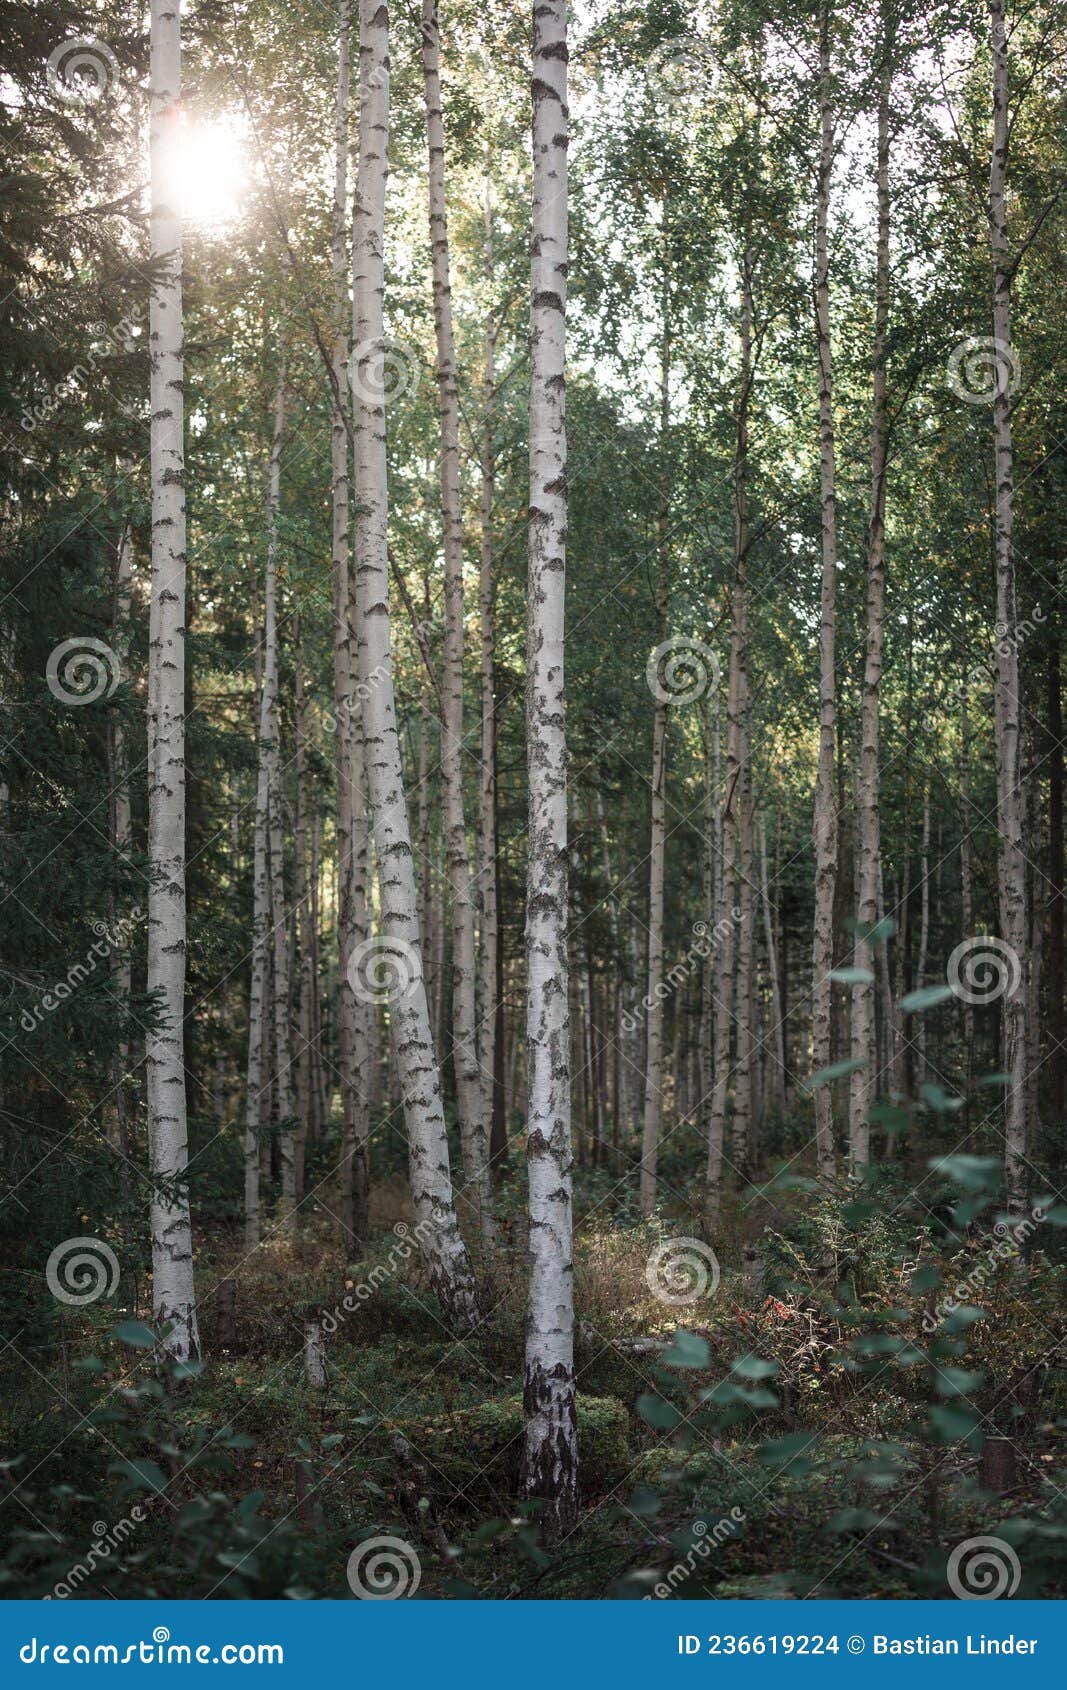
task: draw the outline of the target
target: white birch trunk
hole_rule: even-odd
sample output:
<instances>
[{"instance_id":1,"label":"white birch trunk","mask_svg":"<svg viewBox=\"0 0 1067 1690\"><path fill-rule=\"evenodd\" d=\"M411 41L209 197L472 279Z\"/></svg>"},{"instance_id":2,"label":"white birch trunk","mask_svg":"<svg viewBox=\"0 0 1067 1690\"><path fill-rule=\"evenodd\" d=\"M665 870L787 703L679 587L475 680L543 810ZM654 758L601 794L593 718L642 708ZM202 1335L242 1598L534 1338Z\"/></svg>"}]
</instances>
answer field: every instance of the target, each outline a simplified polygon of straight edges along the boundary
<instances>
[{"instance_id":1,"label":"white birch trunk","mask_svg":"<svg viewBox=\"0 0 1067 1690\"><path fill-rule=\"evenodd\" d=\"M278 1128L281 1221L286 1226L295 1204L295 1174L292 1123L292 1102L289 953L284 878L284 825L279 703L278 594L277 565L282 450L285 418L285 366L282 362L277 379L269 476L264 608L265 612L263 683L261 693L259 735L267 773L268 848L273 959L274 1081Z\"/></svg>"},{"instance_id":2,"label":"white birch trunk","mask_svg":"<svg viewBox=\"0 0 1067 1690\"><path fill-rule=\"evenodd\" d=\"M836 507L835 440L830 314L828 230L829 197L835 145L830 68L829 0L825 0L820 19L820 79L821 145L817 187L815 246L815 311L817 344L820 463L820 512L823 568L820 621L819 744L813 825L815 860L815 896L812 999L812 1068L818 1072L831 1064L832 1018L833 919L837 873L838 827L835 798L836 699L835 678ZM814 1090L816 1153L820 1179L833 1180L836 1162L831 1088L823 1083Z\"/></svg>"},{"instance_id":3,"label":"white birch trunk","mask_svg":"<svg viewBox=\"0 0 1067 1690\"><path fill-rule=\"evenodd\" d=\"M483 1239L490 1244L495 1234L486 1124L478 1059L476 1002L475 916L463 798L463 659L464 655L463 516L460 477L459 403L452 314L445 184L445 147L440 74L440 44L437 0L422 0L422 52L428 149L428 192L440 429L440 485L443 529L445 622L442 673L441 762L452 943L453 1058L467 1194L477 1213Z\"/></svg>"},{"instance_id":4,"label":"white birch trunk","mask_svg":"<svg viewBox=\"0 0 1067 1690\"><path fill-rule=\"evenodd\" d=\"M995 710L999 847L1000 935L1017 959L1024 978L1026 967L1026 913L1021 774L1021 706L1019 676L1013 536L1014 512L1014 462L1010 370L1012 261L1008 242L1006 188L1009 136L1009 65L1004 0L989 0L993 67L992 86L993 144L990 166L988 206L993 282L993 326L1000 377L994 399L996 622L1010 632L996 646ZM1019 1215L1025 1209L1027 1153L1025 988L1014 980L1003 996L1003 1066L1011 1078L1006 1091L1005 1132L1005 1177L1009 1210Z\"/></svg>"},{"instance_id":5,"label":"white birch trunk","mask_svg":"<svg viewBox=\"0 0 1067 1690\"><path fill-rule=\"evenodd\" d=\"M177 207L167 200L173 189L173 151L180 145L181 57L180 16L172 0L151 0L150 82L149 87L151 178L150 251L157 277L150 290L150 438L152 498L151 601L149 640L148 764L149 890L147 988L158 995L163 1023L146 1038L149 1157L153 1189L150 1218L153 1268L153 1311L157 1323L171 1327L166 1349L181 1362L199 1353L193 1270L191 1218L185 1176L188 1152L183 1023L186 958L185 827L185 689L186 521L184 451L184 331L182 297L182 235Z\"/></svg>"},{"instance_id":6,"label":"white birch trunk","mask_svg":"<svg viewBox=\"0 0 1067 1690\"><path fill-rule=\"evenodd\" d=\"M426 1268L447 1319L457 1330L469 1330L479 1318L475 1286L455 1215L446 1129L423 973L414 872L392 676L388 593L387 492L384 384L383 255L389 109L388 7L379 0L360 0L360 102L359 157L353 232L353 341L355 548L363 738L374 831L382 925L388 954L390 1023L408 1133L412 1196Z\"/></svg>"},{"instance_id":7,"label":"white birch trunk","mask_svg":"<svg viewBox=\"0 0 1067 1690\"><path fill-rule=\"evenodd\" d=\"M880 690L883 665L885 562L885 487L887 462L886 347L889 306L889 98L891 82L891 39L887 31L881 43L884 59L880 75L876 172L877 210L875 321L872 354L871 485L867 543L866 644L861 704L859 765L856 786L856 833L857 929L853 964L872 976L852 988L850 1057L866 1065L851 1074L849 1096L849 1162L855 1174L871 1160L869 1111L875 1095L875 956L867 934L879 919L880 821ZM894 1012L888 1002L884 1012L887 1025Z\"/></svg>"},{"instance_id":8,"label":"white birch trunk","mask_svg":"<svg viewBox=\"0 0 1067 1690\"><path fill-rule=\"evenodd\" d=\"M531 269L530 491L527 671L527 748L529 791L529 848L527 901L527 1135L530 1273L524 1381L525 1435L521 1479L523 1494L545 1499L545 1525L551 1533L569 1530L577 1515L578 1460L573 1340L572 1155L568 1009L568 834L564 683L564 630L567 511L567 445L565 421L565 342L568 224L567 8L564 0L535 0L533 11L533 187Z\"/></svg>"}]
</instances>

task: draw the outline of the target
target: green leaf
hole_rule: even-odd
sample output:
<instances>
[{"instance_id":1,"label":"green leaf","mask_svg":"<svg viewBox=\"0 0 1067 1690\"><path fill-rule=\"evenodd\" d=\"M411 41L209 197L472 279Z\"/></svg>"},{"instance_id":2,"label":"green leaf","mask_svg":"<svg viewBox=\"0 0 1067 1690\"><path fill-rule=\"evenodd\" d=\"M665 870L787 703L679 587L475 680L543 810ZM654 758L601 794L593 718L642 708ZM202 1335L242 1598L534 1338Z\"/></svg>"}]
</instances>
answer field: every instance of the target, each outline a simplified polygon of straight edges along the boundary
<instances>
[{"instance_id":1,"label":"green leaf","mask_svg":"<svg viewBox=\"0 0 1067 1690\"><path fill-rule=\"evenodd\" d=\"M158 1493L164 1492L168 1481L159 1466L155 1463L146 1459L137 1458L122 1460L113 1464L112 1470L125 1476L129 1487L145 1489Z\"/></svg>"},{"instance_id":2,"label":"green leaf","mask_svg":"<svg viewBox=\"0 0 1067 1690\"><path fill-rule=\"evenodd\" d=\"M915 1293L921 1294L931 1290L939 1289L944 1284L940 1269L935 1264L921 1265L912 1277L910 1289Z\"/></svg>"},{"instance_id":3,"label":"green leaf","mask_svg":"<svg viewBox=\"0 0 1067 1690\"><path fill-rule=\"evenodd\" d=\"M656 1393L643 1393L637 1399L636 1408L639 1415L650 1425L658 1429L673 1430L681 1421L682 1417L675 1407Z\"/></svg>"},{"instance_id":4,"label":"green leaf","mask_svg":"<svg viewBox=\"0 0 1067 1690\"><path fill-rule=\"evenodd\" d=\"M761 1445L757 1452L757 1461L782 1473L787 1471L797 1474L809 1471L813 1465L812 1452L817 1449L820 1441L818 1435L798 1431Z\"/></svg>"},{"instance_id":5,"label":"green leaf","mask_svg":"<svg viewBox=\"0 0 1067 1690\"><path fill-rule=\"evenodd\" d=\"M946 1333L957 1334L965 1332L977 1321L988 1318L988 1311L977 1306L961 1305L947 1314L942 1324Z\"/></svg>"},{"instance_id":6,"label":"green leaf","mask_svg":"<svg viewBox=\"0 0 1067 1690\"><path fill-rule=\"evenodd\" d=\"M818 1071L800 1088L809 1091L869 1066L865 1059L846 1059Z\"/></svg>"},{"instance_id":7,"label":"green leaf","mask_svg":"<svg viewBox=\"0 0 1067 1690\"><path fill-rule=\"evenodd\" d=\"M946 984L921 988L904 996L901 1002L901 1009L906 1014L920 1013L942 1003L954 995L951 987Z\"/></svg>"},{"instance_id":8,"label":"green leaf","mask_svg":"<svg viewBox=\"0 0 1067 1690\"><path fill-rule=\"evenodd\" d=\"M911 1123L907 1111L898 1105L875 1104L868 1110L868 1118L873 1125L882 1127L888 1134L894 1135L908 1131Z\"/></svg>"},{"instance_id":9,"label":"green leaf","mask_svg":"<svg viewBox=\"0 0 1067 1690\"><path fill-rule=\"evenodd\" d=\"M710 1366L710 1354L707 1340L701 1336L689 1332L679 1328L675 1333L672 1344L660 1357L661 1365L677 1369L704 1369Z\"/></svg>"},{"instance_id":10,"label":"green leaf","mask_svg":"<svg viewBox=\"0 0 1067 1690\"><path fill-rule=\"evenodd\" d=\"M927 1163L931 1170L949 1178L969 1191L993 1193L999 1188L1002 1176L1002 1162L997 1158L958 1154L943 1158L933 1158Z\"/></svg>"},{"instance_id":11,"label":"green leaf","mask_svg":"<svg viewBox=\"0 0 1067 1690\"><path fill-rule=\"evenodd\" d=\"M943 1397L968 1396L982 1385L985 1377L983 1373L950 1366L936 1369L935 1384L939 1395Z\"/></svg>"},{"instance_id":12,"label":"green leaf","mask_svg":"<svg viewBox=\"0 0 1067 1690\"><path fill-rule=\"evenodd\" d=\"M971 1438L980 1424L979 1416L973 1411L953 1405L935 1405L929 1409L929 1421L935 1436L939 1442L952 1443Z\"/></svg>"},{"instance_id":13,"label":"green leaf","mask_svg":"<svg viewBox=\"0 0 1067 1690\"><path fill-rule=\"evenodd\" d=\"M1008 1072L995 1072L976 1079L975 1083L976 1087L981 1089L1010 1086L1013 1081L1013 1075Z\"/></svg>"},{"instance_id":14,"label":"green leaf","mask_svg":"<svg viewBox=\"0 0 1067 1690\"><path fill-rule=\"evenodd\" d=\"M847 984L865 984L874 982L875 976L872 971L861 967L847 967L831 970L826 977L834 981Z\"/></svg>"},{"instance_id":15,"label":"green leaf","mask_svg":"<svg viewBox=\"0 0 1067 1690\"><path fill-rule=\"evenodd\" d=\"M780 1371L779 1361L764 1359L752 1354L746 1354L734 1361L732 1371L740 1377L748 1379L759 1379L773 1377Z\"/></svg>"},{"instance_id":16,"label":"green leaf","mask_svg":"<svg viewBox=\"0 0 1067 1690\"><path fill-rule=\"evenodd\" d=\"M832 1534L842 1534L856 1531L889 1530L900 1530L899 1524L890 1518L863 1507L851 1507L838 1511L826 1525L825 1530Z\"/></svg>"},{"instance_id":17,"label":"green leaf","mask_svg":"<svg viewBox=\"0 0 1067 1690\"><path fill-rule=\"evenodd\" d=\"M863 942L873 944L879 943L892 937L897 931L898 924L894 918L886 917L872 924L860 921L857 917L845 918L844 926Z\"/></svg>"},{"instance_id":18,"label":"green leaf","mask_svg":"<svg viewBox=\"0 0 1067 1690\"><path fill-rule=\"evenodd\" d=\"M934 1083L929 1082L923 1084L920 1089L923 1100L934 1112L952 1113L962 1109L965 1100L960 1097L954 1097L947 1093L941 1086Z\"/></svg>"},{"instance_id":19,"label":"green leaf","mask_svg":"<svg viewBox=\"0 0 1067 1690\"><path fill-rule=\"evenodd\" d=\"M127 1321L118 1324L112 1330L111 1335L129 1346L150 1349L156 1345L156 1334L144 1323L136 1321Z\"/></svg>"}]
</instances>

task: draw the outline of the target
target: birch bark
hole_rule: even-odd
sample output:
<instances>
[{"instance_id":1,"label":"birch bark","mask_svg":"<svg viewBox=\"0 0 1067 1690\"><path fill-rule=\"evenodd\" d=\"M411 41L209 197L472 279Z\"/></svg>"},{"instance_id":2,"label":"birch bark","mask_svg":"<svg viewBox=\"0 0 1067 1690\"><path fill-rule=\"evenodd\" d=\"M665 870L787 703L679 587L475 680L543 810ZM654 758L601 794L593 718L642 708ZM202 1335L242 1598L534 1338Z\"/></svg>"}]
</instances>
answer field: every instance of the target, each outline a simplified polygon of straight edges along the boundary
<instances>
[{"instance_id":1,"label":"birch bark","mask_svg":"<svg viewBox=\"0 0 1067 1690\"><path fill-rule=\"evenodd\" d=\"M999 851L999 897L1001 936L1015 956L1020 974L1026 967L1026 913L1021 772L1021 709L1017 639L1013 638L1016 621L1016 592L1013 546L1014 504L1014 464L1011 387L1011 258L1008 237L1006 191L1009 139L1009 56L1004 0L990 0L993 141L989 178L988 209L993 280L993 325L998 374L994 403L996 622L1009 632L996 646L995 709ZM1003 998L1003 1067L1011 1077L1006 1092L1005 1129L1005 1177L1009 1210L1020 1215L1025 1207L1027 1153L1025 991L1020 980L1009 980Z\"/></svg>"},{"instance_id":2,"label":"birch bark","mask_svg":"<svg viewBox=\"0 0 1067 1690\"><path fill-rule=\"evenodd\" d=\"M569 1062L567 918L568 914L567 772L564 709L564 627L567 514L567 444L565 422L565 336L568 251L568 196L567 11L565 0L533 0L533 188L531 263L530 489L527 674L527 744L529 795L529 847L527 900L527 1134L530 1272L524 1383L525 1434L521 1481L523 1494L545 1499L545 1524L551 1533L568 1529L577 1515L578 1461L573 1332L571 1077Z\"/></svg>"},{"instance_id":3,"label":"birch bark","mask_svg":"<svg viewBox=\"0 0 1067 1690\"><path fill-rule=\"evenodd\" d=\"M815 246L815 313L818 362L818 395L820 462L820 514L823 569L820 620L819 739L818 767L814 801L815 895L812 997L812 1065L815 1072L830 1066L832 1042L833 917L837 872L838 832L835 798L836 687L835 683L836 505L835 441L830 313L828 223L830 190L835 148L835 134L830 57L830 7L824 2L820 18L820 108L821 142L817 187ZM836 1165L831 1090L825 1083L814 1088L816 1151L820 1179L833 1179Z\"/></svg>"},{"instance_id":4,"label":"birch bark","mask_svg":"<svg viewBox=\"0 0 1067 1690\"><path fill-rule=\"evenodd\" d=\"M460 474L459 397L452 314L445 181L445 146L440 74L440 36L437 0L422 0L422 50L428 154L428 194L440 431L440 488L443 526L445 626L442 671L441 761L453 960L452 982L453 1058L466 1185L485 1242L491 1243L495 1234L488 1152L488 1135L478 1058L474 907L463 797L464 534Z\"/></svg>"},{"instance_id":5,"label":"birch bark","mask_svg":"<svg viewBox=\"0 0 1067 1690\"><path fill-rule=\"evenodd\" d=\"M185 703L186 521L184 447L184 327L182 297L182 234L174 195L174 151L179 143L181 88L180 15L174 0L150 0L150 254L156 267L150 293L150 435L152 518L148 725L148 809L149 861L147 988L161 1004L162 1022L146 1039L148 1134L152 1191L150 1221L153 1268L153 1309L156 1322L171 1328L165 1346L181 1362L199 1353L193 1269L191 1220L186 1175L188 1144L183 1020L186 960L185 773Z\"/></svg>"},{"instance_id":6,"label":"birch bark","mask_svg":"<svg viewBox=\"0 0 1067 1690\"><path fill-rule=\"evenodd\" d=\"M446 1129L423 975L415 881L391 667L387 532L388 510L384 386L383 250L389 114L388 6L380 0L360 0L360 105L359 150L353 229L353 346L355 545L363 740L373 823L393 1044L407 1127L412 1195L421 1248L431 1283L449 1322L458 1330L469 1330L479 1318L475 1286L455 1215Z\"/></svg>"},{"instance_id":7,"label":"birch bark","mask_svg":"<svg viewBox=\"0 0 1067 1690\"><path fill-rule=\"evenodd\" d=\"M871 482L867 545L866 644L861 703L860 752L856 797L857 927L853 964L873 977L852 987L850 1059L866 1064L851 1074L849 1100L849 1158L854 1173L870 1160L869 1112L874 1096L875 981L873 948L867 935L878 920L880 854L880 690L883 665L885 564L885 492L888 434L886 396L886 341L888 328L890 208L889 185L889 102L893 54L887 26L881 45L883 56L879 87L876 175L877 209L875 315L872 361ZM885 1015L889 1020L892 1006L886 1004Z\"/></svg>"}]
</instances>

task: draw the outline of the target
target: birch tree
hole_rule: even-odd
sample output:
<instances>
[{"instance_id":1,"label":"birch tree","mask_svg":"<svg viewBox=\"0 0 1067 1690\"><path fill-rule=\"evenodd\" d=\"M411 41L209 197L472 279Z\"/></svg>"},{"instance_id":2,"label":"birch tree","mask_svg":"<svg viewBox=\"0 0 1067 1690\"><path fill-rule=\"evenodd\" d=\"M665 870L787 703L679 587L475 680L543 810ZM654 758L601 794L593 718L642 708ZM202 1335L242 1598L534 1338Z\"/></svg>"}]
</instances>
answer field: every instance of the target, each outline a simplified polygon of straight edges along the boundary
<instances>
[{"instance_id":1,"label":"birch tree","mask_svg":"<svg viewBox=\"0 0 1067 1690\"><path fill-rule=\"evenodd\" d=\"M184 326L182 296L182 233L175 197L174 160L180 143L181 61L180 15L172 0L152 0L150 19L150 253L154 267L149 301L152 520L148 717L148 836L149 862L147 987L158 996L162 1018L146 1037L147 1109L152 1192L150 1213L154 1319L170 1329L165 1346L179 1362L199 1354L193 1268L191 1220L186 1175L188 1148L183 1021L186 959L185 768L185 689L186 531L184 435Z\"/></svg>"},{"instance_id":2,"label":"birch tree","mask_svg":"<svg viewBox=\"0 0 1067 1690\"><path fill-rule=\"evenodd\" d=\"M379 0L360 0L360 114L358 164L353 225L353 347L351 361L353 397L356 590L363 739L373 826L394 1057L401 1089L408 1137L411 1188L420 1243L430 1280L448 1320L458 1330L469 1330L479 1318L475 1286L455 1214L445 1121L423 972L413 860L397 723L390 643L385 387L384 382L384 235L389 119L388 7ZM358 969L360 958L349 956L348 969Z\"/></svg>"},{"instance_id":3,"label":"birch tree","mask_svg":"<svg viewBox=\"0 0 1067 1690\"><path fill-rule=\"evenodd\" d=\"M362 775L361 721L357 712L350 542L348 379L350 316L347 250L351 0L340 0L338 11L338 68L335 104L333 221L331 250L334 293L331 398L331 457L334 745L338 895L338 941L342 961L351 955L365 936L360 881L366 875L365 812ZM369 1124L367 1055L368 1005L357 997L344 968L338 991L338 1059L342 1112L340 1219L349 1255L357 1261L363 1253L368 1229L369 1172L368 1161Z\"/></svg>"},{"instance_id":4,"label":"birch tree","mask_svg":"<svg viewBox=\"0 0 1067 1690\"><path fill-rule=\"evenodd\" d=\"M478 1060L474 907L463 799L464 528L460 479L459 397L452 314L445 184L445 146L440 74L440 36L437 0L422 0L422 51L428 154L428 195L440 432L440 489L443 527L445 628L441 686L441 764L444 799L444 822L452 933L453 1058L466 1183L485 1239L491 1243L494 1233L487 1133Z\"/></svg>"},{"instance_id":5,"label":"birch tree","mask_svg":"<svg viewBox=\"0 0 1067 1690\"><path fill-rule=\"evenodd\" d=\"M849 1098L849 1158L854 1173L866 1165L870 1157L869 1112L874 1094L875 978L871 931L879 921L879 868L881 856L880 794L880 703L884 639L885 554L885 501L888 442L886 359L889 307L890 195L889 191L890 95L892 72L892 43L888 7L884 7L878 109L876 176L877 216L874 337L872 351L871 475L866 561L866 638L860 714L860 753L856 787L857 920L854 965L861 974L852 988L850 1059L863 1065L852 1070ZM886 1018L893 1012L887 1001Z\"/></svg>"},{"instance_id":6,"label":"birch tree","mask_svg":"<svg viewBox=\"0 0 1067 1690\"><path fill-rule=\"evenodd\" d=\"M988 214L992 277L992 311L997 375L993 401L995 480L994 548L996 580L996 621L1010 636L997 641L994 708L997 758L997 816L999 836L999 902L1001 933L1021 973L1026 955L1026 910L1021 771L1021 711L1018 646L1013 634L1017 615L1013 537L1015 481L1012 418L1012 262L1007 223L1007 177L1009 142L1009 52L1004 0L988 0L992 57L992 109L993 141L989 173ZM1011 1077L1006 1090L1005 1137L1005 1178L1010 1210L1021 1214L1025 1205L1027 1151L1025 990L1009 978L1003 997L1003 1068Z\"/></svg>"},{"instance_id":7,"label":"birch tree","mask_svg":"<svg viewBox=\"0 0 1067 1690\"><path fill-rule=\"evenodd\" d=\"M830 6L824 0L819 22L820 150L817 181L815 235L815 318L818 364L818 390L822 572L819 654L819 752L814 804L815 894L812 1000L812 1067L817 1072L831 1065L832 1016L833 921L837 874L837 818L835 797L836 701L835 676L835 611L837 546L835 436L831 339L828 223L831 180L835 151L835 126L830 58ZM831 1089L823 1083L814 1089L816 1152L820 1178L832 1180L836 1164Z\"/></svg>"},{"instance_id":8,"label":"birch tree","mask_svg":"<svg viewBox=\"0 0 1067 1690\"><path fill-rule=\"evenodd\" d=\"M565 343L568 246L568 182L567 11L565 0L533 0L533 186L531 264L530 470L527 655L527 752L529 815L526 945L527 971L527 1137L530 1272L524 1382L525 1431L521 1481L524 1495L543 1498L550 1531L568 1530L577 1515L578 1460L573 1326L571 1077L568 1014L568 837L566 747L564 711L564 625L567 510L567 446L565 422Z\"/></svg>"}]
</instances>

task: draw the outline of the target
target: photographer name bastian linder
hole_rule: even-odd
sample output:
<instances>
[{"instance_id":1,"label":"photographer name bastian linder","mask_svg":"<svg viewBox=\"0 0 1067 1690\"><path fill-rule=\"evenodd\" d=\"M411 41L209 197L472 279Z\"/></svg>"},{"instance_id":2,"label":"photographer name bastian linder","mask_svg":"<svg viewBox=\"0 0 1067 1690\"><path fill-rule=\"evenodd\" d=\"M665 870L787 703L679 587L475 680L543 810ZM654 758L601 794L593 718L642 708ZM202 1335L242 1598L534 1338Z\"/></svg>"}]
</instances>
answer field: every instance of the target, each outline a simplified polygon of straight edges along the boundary
<instances>
[{"instance_id":1,"label":"photographer name bastian linder","mask_svg":"<svg viewBox=\"0 0 1067 1690\"><path fill-rule=\"evenodd\" d=\"M1037 1640L1033 1638L1021 1638L1011 1634L1004 1637L968 1636L964 1639L932 1637L928 1634L920 1637L899 1639L876 1634L872 1639L872 1652L877 1655L977 1655L1034 1655L1037 1651Z\"/></svg>"}]
</instances>

